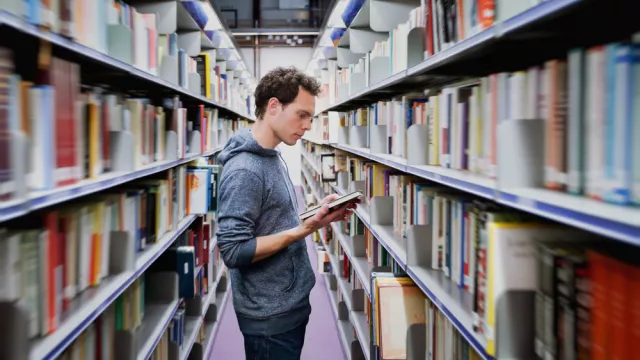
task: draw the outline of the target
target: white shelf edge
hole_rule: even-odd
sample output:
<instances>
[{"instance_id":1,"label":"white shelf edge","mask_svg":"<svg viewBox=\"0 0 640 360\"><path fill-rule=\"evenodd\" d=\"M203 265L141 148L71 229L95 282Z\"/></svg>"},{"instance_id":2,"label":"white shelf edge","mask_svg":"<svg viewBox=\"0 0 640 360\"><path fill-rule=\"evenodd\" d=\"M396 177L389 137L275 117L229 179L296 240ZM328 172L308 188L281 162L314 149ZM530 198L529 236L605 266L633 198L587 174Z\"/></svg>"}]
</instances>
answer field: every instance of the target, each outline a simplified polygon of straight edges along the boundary
<instances>
[{"instance_id":1,"label":"white shelf edge","mask_svg":"<svg viewBox=\"0 0 640 360\"><path fill-rule=\"evenodd\" d=\"M369 276L367 271L360 266L360 262L353 260L356 259L362 259L366 261L366 258L360 257L354 257L353 250L348 243L346 239L348 235L342 233L338 227L336 223L332 223L333 232L336 236L342 247L350 260L350 262L355 269L358 276L365 292L369 298L371 297L370 288L370 281Z\"/></svg>"},{"instance_id":2,"label":"white shelf edge","mask_svg":"<svg viewBox=\"0 0 640 360\"><path fill-rule=\"evenodd\" d=\"M327 140L322 140L314 139L314 137L310 136L303 136L302 138L303 140L311 142L318 145L329 145L329 141Z\"/></svg>"},{"instance_id":3,"label":"white shelf edge","mask_svg":"<svg viewBox=\"0 0 640 360\"><path fill-rule=\"evenodd\" d=\"M355 329L356 334L366 360L370 360L370 338L368 328L364 328L363 325L366 325L366 318L364 324L360 321L359 317L366 317L365 312L358 312L351 310L350 313L350 318L351 322Z\"/></svg>"},{"instance_id":4,"label":"white shelf edge","mask_svg":"<svg viewBox=\"0 0 640 360\"><path fill-rule=\"evenodd\" d=\"M163 313L160 320L159 324L153 330L152 335L148 338L143 340L145 341L140 352L138 353L137 360L146 360L150 358L157 345L160 341L166 329L170 323L180 304L180 299L177 299L166 305L166 309Z\"/></svg>"},{"instance_id":5,"label":"white shelf edge","mask_svg":"<svg viewBox=\"0 0 640 360\"><path fill-rule=\"evenodd\" d=\"M190 162L208 154L203 154L188 154L185 158L172 161L164 161L148 165L141 169L130 172L107 172L94 179L85 179L75 184L44 191L37 191L29 193L26 199L17 200L5 206L0 205L0 223L22 216L36 210L61 203L98 192L104 190L135 180L167 170Z\"/></svg>"},{"instance_id":6,"label":"white shelf edge","mask_svg":"<svg viewBox=\"0 0 640 360\"><path fill-rule=\"evenodd\" d=\"M115 275L112 280L93 289L86 289L85 294L81 294L73 301L81 301L81 297L91 291L95 292L94 296L87 300L87 304L82 305L66 318L54 332L46 337L35 340L30 347L29 356L30 360L54 359L58 356L112 303L158 258L195 219L196 215L187 215L180 223L177 230L166 233L161 240L147 248L136 260L136 271Z\"/></svg>"},{"instance_id":7,"label":"white shelf edge","mask_svg":"<svg viewBox=\"0 0 640 360\"><path fill-rule=\"evenodd\" d=\"M381 226L377 225L371 224L369 214L359 206L354 211L364 224L378 240L394 259L403 270L406 270L406 249L398 249L395 240L389 241L387 239L386 232L381 230ZM332 184L332 188L340 195L346 194L347 192Z\"/></svg>"},{"instance_id":8,"label":"white shelf edge","mask_svg":"<svg viewBox=\"0 0 640 360\"><path fill-rule=\"evenodd\" d=\"M629 243L640 247L640 210L632 206L617 205L591 199L581 196L540 188L512 189L498 189L497 181L465 171L431 166L416 166L400 164L388 158L369 153L363 149L354 148L347 145L335 144L329 144L334 148L349 152L367 159L379 162L401 171L493 201L578 228ZM602 214L616 214L604 216Z\"/></svg>"},{"instance_id":9,"label":"white shelf edge","mask_svg":"<svg viewBox=\"0 0 640 360\"><path fill-rule=\"evenodd\" d=\"M439 52L415 65L400 71L399 73L393 74L382 80L342 100L338 99L321 110L315 113L315 117L325 112L333 111L340 106L357 99L382 88L384 88L402 81L406 78L421 74L438 65L446 61L465 52L472 51L477 47L493 39L499 39L510 32L517 30L521 27L529 25L552 14L557 11L584 0L549 0L530 7L522 12L502 21L497 21L490 27L462 40L450 47L444 50Z\"/></svg>"},{"instance_id":10,"label":"white shelf edge","mask_svg":"<svg viewBox=\"0 0 640 360\"><path fill-rule=\"evenodd\" d=\"M467 314L459 303L459 297L451 296L444 296L448 292L440 287L435 285L429 286L425 285L427 281L434 283L436 282L427 275L420 275L423 273L428 274L427 270L421 267L415 266L408 266L407 273L430 300L445 316L456 328L462 336L476 351L481 358L485 360L490 360L494 358L486 354L485 342L475 334L472 328L472 321L471 314Z\"/></svg>"},{"instance_id":11,"label":"white shelf edge","mask_svg":"<svg viewBox=\"0 0 640 360\"><path fill-rule=\"evenodd\" d=\"M159 77L121 61L90 47L81 44L55 33L40 28L32 24L18 16L4 10L0 10L0 26L4 25L34 37L48 41L56 45L64 48L77 54L121 70L142 79L150 81L181 94L194 98L208 105L217 107L251 121L255 121L254 118L236 111L224 104L220 104L203 96L192 93L177 84L173 84Z\"/></svg>"},{"instance_id":12,"label":"white shelf edge","mask_svg":"<svg viewBox=\"0 0 640 360\"><path fill-rule=\"evenodd\" d=\"M189 355L197 337L197 335L203 323L203 316L185 316L185 337L187 341L179 351L179 360L186 360L189 356Z\"/></svg>"},{"instance_id":13,"label":"white shelf edge","mask_svg":"<svg viewBox=\"0 0 640 360\"><path fill-rule=\"evenodd\" d=\"M485 360L491 359L480 345L482 343L473 335L473 330L462 324L461 318L459 319L446 307L441 304L444 302L434 295L435 292L445 292L441 289L435 290L431 289L425 285L424 279L417 276L413 270L415 267L411 266L407 266L405 262L400 263L399 259L393 254L385 240L379 237L369 222L361 217L361 219L365 225L374 233L374 235L378 240L391 254L407 274L422 290L425 294L445 315L458 329L463 336L476 350L481 356ZM339 193L345 193L336 186L334 186L334 190ZM362 215L356 211L359 216Z\"/></svg>"}]
</instances>

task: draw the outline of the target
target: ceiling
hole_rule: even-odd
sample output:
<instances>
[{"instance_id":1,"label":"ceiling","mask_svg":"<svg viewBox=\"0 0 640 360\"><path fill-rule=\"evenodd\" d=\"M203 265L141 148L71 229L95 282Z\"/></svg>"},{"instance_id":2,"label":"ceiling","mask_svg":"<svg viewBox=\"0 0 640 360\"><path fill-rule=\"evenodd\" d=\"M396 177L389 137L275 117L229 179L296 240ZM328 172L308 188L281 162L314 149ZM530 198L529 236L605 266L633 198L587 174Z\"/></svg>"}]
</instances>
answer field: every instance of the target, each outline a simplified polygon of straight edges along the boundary
<instances>
[{"instance_id":1,"label":"ceiling","mask_svg":"<svg viewBox=\"0 0 640 360\"><path fill-rule=\"evenodd\" d=\"M332 0L215 0L215 4L220 10L240 47L313 47L316 38L330 4Z\"/></svg>"}]
</instances>

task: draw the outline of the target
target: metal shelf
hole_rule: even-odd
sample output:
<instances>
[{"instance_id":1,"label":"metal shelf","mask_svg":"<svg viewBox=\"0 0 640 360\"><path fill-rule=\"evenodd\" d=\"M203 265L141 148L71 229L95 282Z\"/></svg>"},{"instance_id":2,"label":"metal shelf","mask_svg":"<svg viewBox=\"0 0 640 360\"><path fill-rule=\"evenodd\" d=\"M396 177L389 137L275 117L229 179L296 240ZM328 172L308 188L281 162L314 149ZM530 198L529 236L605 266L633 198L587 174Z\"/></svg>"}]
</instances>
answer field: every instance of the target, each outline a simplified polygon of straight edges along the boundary
<instances>
[{"instance_id":1,"label":"metal shelf","mask_svg":"<svg viewBox=\"0 0 640 360\"><path fill-rule=\"evenodd\" d=\"M106 278L99 286L86 290L73 300L68 310L62 314L60 326L50 335L33 341L30 346L29 359L34 360L55 359L103 312L176 240L178 236L184 232L195 219L196 215L188 215L180 223L177 229L167 233L156 243L148 247L136 258L135 271L126 272Z\"/></svg>"},{"instance_id":2,"label":"metal shelf","mask_svg":"<svg viewBox=\"0 0 640 360\"><path fill-rule=\"evenodd\" d=\"M0 222L6 221L49 206L65 202L123 184L127 182L148 176L190 162L208 154L192 154L182 159L171 161L163 161L148 165L139 170L128 172L111 172L105 173L94 179L86 179L81 181L76 184L57 188L45 191L38 191L32 192L27 195L27 199L14 201L7 204L0 204Z\"/></svg>"},{"instance_id":3,"label":"metal shelf","mask_svg":"<svg viewBox=\"0 0 640 360\"><path fill-rule=\"evenodd\" d=\"M209 106L216 107L230 114L254 121L254 118L246 114L242 114L232 109L227 105L219 103L200 95L193 94L186 89L147 72L92 48L76 42L68 38L41 28L33 24L18 16L0 9L0 27L7 27L15 31L49 42L54 46L65 50L72 53L75 57L85 63L98 63L107 68L121 72L129 76L128 81L134 80L141 80L162 87L167 90L200 102Z\"/></svg>"},{"instance_id":4,"label":"metal shelf","mask_svg":"<svg viewBox=\"0 0 640 360\"><path fill-rule=\"evenodd\" d=\"M345 145L331 144L332 147L381 163L398 170L487 199L559 222L634 245L640 246L640 208L612 204L562 192L538 188L508 189L499 189L496 180L465 171L425 165L421 166L406 165L403 159L387 155L371 154L368 149L356 148Z\"/></svg>"}]
</instances>

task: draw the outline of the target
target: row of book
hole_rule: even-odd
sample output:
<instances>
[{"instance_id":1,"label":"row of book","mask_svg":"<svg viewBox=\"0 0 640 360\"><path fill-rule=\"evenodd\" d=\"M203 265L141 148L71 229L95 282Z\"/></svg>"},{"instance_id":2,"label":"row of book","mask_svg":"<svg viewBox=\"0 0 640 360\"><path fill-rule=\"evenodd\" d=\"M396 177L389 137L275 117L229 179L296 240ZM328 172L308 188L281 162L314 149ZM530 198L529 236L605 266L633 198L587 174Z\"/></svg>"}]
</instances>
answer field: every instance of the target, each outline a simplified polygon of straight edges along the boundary
<instances>
[{"instance_id":1,"label":"row of book","mask_svg":"<svg viewBox=\"0 0 640 360\"><path fill-rule=\"evenodd\" d=\"M3 270L0 280L0 298L6 301L17 301L27 308L31 318L29 336L44 336L54 332L60 322L60 316L77 296L90 287L99 286L104 279L113 274L109 271L113 258L132 258L152 244L157 243L168 231L177 230L180 220L189 215L208 215L212 218L217 208L217 196L219 165L196 163L180 166L161 173L70 202L5 223L0 231L0 246L5 250L0 260ZM185 231L178 242L196 249L194 268L208 262L207 247L211 242L213 230L206 224L197 235ZM205 270L192 275L195 279L211 276ZM124 248L128 238L133 245L132 249ZM201 285L189 289L203 291Z\"/></svg>"},{"instance_id":2,"label":"row of book","mask_svg":"<svg viewBox=\"0 0 640 360\"><path fill-rule=\"evenodd\" d=\"M356 259L349 259L340 242L335 238L329 229L323 236L326 240L318 252L318 268L320 272L347 282L347 292L362 290L362 281L370 281L371 295L364 296L364 304L352 304L353 309L362 309L366 314L367 324L369 328L369 337L371 344L364 344L365 349L372 345L375 353L368 358L379 359L407 358L407 346L419 346L419 344L407 344L407 329L414 324L424 324L426 328L425 359L480 359L479 355L453 326L451 322L444 315L401 270L393 271L371 271L372 267L367 268L367 274L371 273L371 278L362 280L356 274L353 263ZM352 293L342 294L342 287L337 287L337 301L344 301L344 297L351 297ZM337 254L339 268L333 268L330 259L331 254ZM364 341L358 335L354 328L354 338Z\"/></svg>"},{"instance_id":3,"label":"row of book","mask_svg":"<svg viewBox=\"0 0 640 360\"><path fill-rule=\"evenodd\" d=\"M407 242L407 228L414 226L429 226L425 237L411 241L420 241L432 256L426 263L417 265L432 271L441 271L452 285L471 295L473 312L473 330L485 340L487 354L497 356L500 343L517 341L527 344L514 351L533 357L534 349L540 359L547 358L575 359L576 354L592 354L590 358L604 358L605 354L615 353L625 359L633 341L633 307L630 302L635 287L634 276L638 264L634 259L635 249L580 230L551 222L417 178L399 173L380 164L354 160L350 172L354 174L350 179L367 181L367 199L377 196L393 196L393 233L399 243ZM509 318L503 318L506 302L524 316L518 316L518 327L524 329L505 334L497 328ZM531 298L516 299L516 290L536 297L535 305ZM520 338L535 326L536 339ZM608 303L604 294L615 294Z\"/></svg>"},{"instance_id":4,"label":"row of book","mask_svg":"<svg viewBox=\"0 0 640 360\"><path fill-rule=\"evenodd\" d=\"M496 21L503 21L545 1L542 0L420 0L419 6L409 11L407 15L406 21L398 23L390 32L387 39L376 41L371 51L366 53L355 63L340 70L335 60L328 60L328 65L326 69L321 71L323 84L328 84L328 104L332 104L341 99L339 88L341 84L349 84L353 74L361 72L366 74L365 86L371 86L368 67L373 59L380 58L388 58L388 69L384 73L392 75L407 69L411 65L415 63L415 59L410 59L411 48L419 46L424 49L423 60L449 48L457 43L494 25ZM389 7L379 11L407 11L405 7L400 6L396 8ZM416 38L414 29L420 29L420 43L413 42ZM347 95L352 95L356 92L349 91ZM377 6L374 2L369 6ZM360 70L354 71L354 66Z\"/></svg>"},{"instance_id":5,"label":"row of book","mask_svg":"<svg viewBox=\"0 0 640 360\"><path fill-rule=\"evenodd\" d=\"M218 254L209 248L202 250L203 240L198 241L198 235L205 239L213 235L213 222L211 214L199 217L192 225L165 253L109 306L63 353L60 358L72 360L84 358L89 359L118 359L118 353L125 354L129 352L122 349L133 345L122 341L121 334L125 333L140 340L132 343L139 348L140 342L150 340L139 337L147 326L162 326L162 323L146 323L156 318L147 320L145 309L148 305L170 307L174 307L175 300L179 300L178 305L152 354L153 359L171 359L170 354L174 354L187 347L186 332L187 315L193 317L201 308L191 309L192 303L188 299L203 299L216 290L214 284L217 274L221 262ZM174 300L153 298L150 294L159 294L158 289L150 289L154 286L169 286L164 278L173 271L177 275L179 284L179 299ZM190 282L191 289L200 289L192 292L183 291ZM200 279L193 274L199 271L202 273ZM168 263L172 263L171 267L164 267ZM161 277L153 278L161 273Z\"/></svg>"},{"instance_id":6,"label":"row of book","mask_svg":"<svg viewBox=\"0 0 640 360\"><path fill-rule=\"evenodd\" d=\"M85 179L94 179L105 173L127 170L133 171L170 159L179 159L191 154L213 150L221 145L220 138L229 138L238 128L249 126L249 121L218 118L218 109L210 109L203 106L184 106L177 97L165 99L162 104L154 104L148 99L128 98L120 94L108 92L98 88L81 88L79 65L54 57L48 57L51 65L47 70L40 70L39 81L34 82L14 72L13 52L6 48L0 48L0 67L7 76L3 77L0 86L7 88L7 96L0 98L4 111L0 113L0 201L12 200L20 195L17 190L20 183L25 183L29 191L51 190L57 187L75 184ZM173 133L177 142L175 150L169 151L166 142L169 133ZM47 51L42 49L43 56L47 57Z\"/></svg>"},{"instance_id":7,"label":"row of book","mask_svg":"<svg viewBox=\"0 0 640 360\"><path fill-rule=\"evenodd\" d=\"M141 4L135 1L107 0L98 1L82 0L73 1L63 0L54 3L44 2L40 0L30 1L23 5L18 0L9 0L0 8L10 11L32 23L123 61L151 74L176 82L177 85L190 89L188 81L190 72L200 74L202 83L214 91L201 92L202 95L219 103L228 105L244 114L251 114L247 93L241 90L240 72L231 71L227 73L227 61L216 62L216 48L205 52L213 57L214 63L198 72L197 61L186 53L186 49L179 48L178 38L185 35L175 29L170 33L166 33L166 25L159 23L167 19L166 8L155 7L151 4ZM202 17L202 6L195 1L179 1L176 6L184 6L187 11L196 12L190 16ZM209 30L209 36L213 36Z\"/></svg>"},{"instance_id":8,"label":"row of book","mask_svg":"<svg viewBox=\"0 0 640 360\"><path fill-rule=\"evenodd\" d=\"M499 158L509 164L518 163L518 159L511 159L510 154L528 156L516 173L525 173L529 184L623 205L640 204L640 194L637 190L640 183L640 147L632 140L640 134L640 124L632 99L639 90L631 75L637 65L636 57L640 52L637 43L619 42L588 48L572 49L566 58L550 60L542 65L511 73L498 73L463 85L448 87L431 96L409 94L343 114L340 121L342 126L385 126L386 134L383 148L386 153L404 158L408 156L408 132L412 126L425 126L426 144L422 149L422 157L428 161L423 164L468 171L491 178L498 177ZM500 172L501 182L512 184L522 177L506 172ZM510 143L507 138L519 133L536 141Z\"/></svg>"},{"instance_id":9,"label":"row of book","mask_svg":"<svg viewBox=\"0 0 640 360\"><path fill-rule=\"evenodd\" d=\"M19 301L27 310L31 318L29 335L33 337L49 335L59 326L61 315L75 298L88 288L98 286L107 277L114 274L109 271L113 259L134 257L148 246L161 240L166 231L177 230L178 223L185 215L185 202L178 189L184 186L184 176L180 176L180 169L173 169L160 178L136 181L107 191L40 212L3 224L1 243L6 250L2 257L3 269L3 301ZM130 238L133 249L123 247Z\"/></svg>"}]
</instances>

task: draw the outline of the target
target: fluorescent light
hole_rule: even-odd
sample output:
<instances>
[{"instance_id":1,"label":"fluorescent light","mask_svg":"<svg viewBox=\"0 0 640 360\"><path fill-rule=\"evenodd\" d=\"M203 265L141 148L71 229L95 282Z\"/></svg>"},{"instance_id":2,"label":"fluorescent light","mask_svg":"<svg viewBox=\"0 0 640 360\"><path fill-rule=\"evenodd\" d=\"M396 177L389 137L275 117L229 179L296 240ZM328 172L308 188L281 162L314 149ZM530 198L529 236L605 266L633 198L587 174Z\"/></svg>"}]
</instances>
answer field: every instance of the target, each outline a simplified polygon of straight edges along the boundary
<instances>
[{"instance_id":1,"label":"fluorescent light","mask_svg":"<svg viewBox=\"0 0 640 360\"><path fill-rule=\"evenodd\" d=\"M252 36L256 36L263 35L280 37L279 36L295 35L304 36L304 35L311 36L316 36L320 33L317 31L309 31L289 32L276 31L272 32L249 32L231 33L234 35L238 35L242 36L245 35Z\"/></svg>"}]
</instances>

